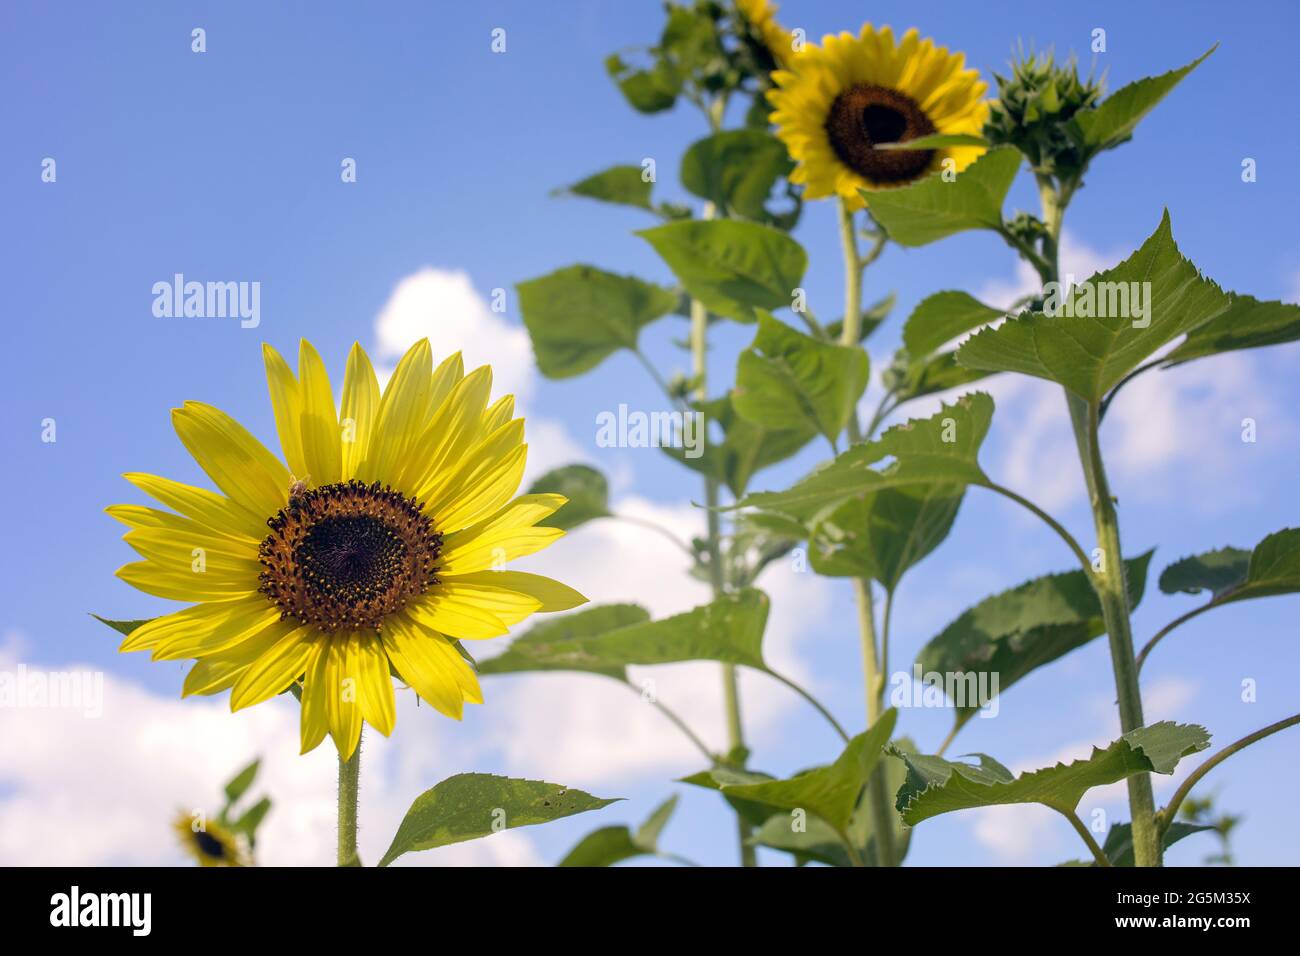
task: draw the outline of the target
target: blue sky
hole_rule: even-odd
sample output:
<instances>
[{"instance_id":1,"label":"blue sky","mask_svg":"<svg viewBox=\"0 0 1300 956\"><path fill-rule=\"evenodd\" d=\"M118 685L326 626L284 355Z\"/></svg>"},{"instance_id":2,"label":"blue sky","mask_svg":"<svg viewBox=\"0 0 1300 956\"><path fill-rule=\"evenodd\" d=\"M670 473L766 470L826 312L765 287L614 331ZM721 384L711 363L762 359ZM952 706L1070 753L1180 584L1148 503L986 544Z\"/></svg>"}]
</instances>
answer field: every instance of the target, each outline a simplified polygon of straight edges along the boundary
<instances>
[{"instance_id":1,"label":"blue sky","mask_svg":"<svg viewBox=\"0 0 1300 956\"><path fill-rule=\"evenodd\" d=\"M440 353L467 344L485 361L507 350L534 434L534 458L558 465L571 453L606 469L627 508L691 529L698 483L654 450L596 448L594 417L600 410L663 404L631 356L617 354L585 378L549 383L526 368L513 284L579 260L667 282L669 274L632 230L653 224L635 211L549 197L549 190L612 164L657 158L662 199L684 199L671 171L703 125L689 107L648 119L629 111L601 69L604 56L658 35L659 4L594 2L344 5L340 4L6 4L0 14L2 240L9 300L0 411L6 532L0 559L4 661L104 669L119 703L97 727L0 710L0 816L0 862L32 862L30 834L55 834L66 862L136 862L173 857L151 808L161 798L212 802L221 778L260 749L275 795L306 793L331 776L326 754L297 758L291 710L220 720L207 702L178 702L181 669L117 654L113 636L85 614L142 618L164 608L111 576L130 555L103 506L138 499L119 474L138 469L198 481L166 413L186 398L213 402L273 440L259 349L264 340L287 352L308 335L336 371L354 339L375 351L417 326ZM1098 160L1067 219L1066 267L1108 265L1141 244L1168 206L1182 251L1224 287L1268 298L1300 299L1300 250L1290 218L1297 205L1293 4L1258 4L1227 17L1216 4L1087 4L872 3L872 20L930 34L986 73L1003 68L1018 39L1088 58L1091 29L1105 28L1110 87L1187 63L1217 41L1222 47L1143 123L1134 142ZM1230 544L1246 547L1294 520L1299 350L1289 345L1148 376L1117 401L1105 437L1129 553L1158 546L1147 597L1134 619L1141 640L1196 600L1155 594L1154 573L1180 556ZM446 857L446 861L552 862L592 826L639 819L674 789L684 800L665 842L708 863L734 859L729 820L715 799L667 782L700 768L650 717L622 740L600 732L642 705L593 678L539 678L492 682L489 703L455 726L424 710L404 709L394 743L378 744L367 837L380 844L416 792L457 769L546 775L548 755L520 751L521 733L544 728L567 783L631 800L600 814L527 831L504 857ZM1220 745L1293 712L1294 598L1246 603L1202 617L1171 637L1144 673L1152 717L1204 722ZM901 665L961 610L987 594L1070 564L1055 538L997 502L972 491L945 546L911 573L899 594L893 659ZM998 719L971 723L955 751L984 750L1013 767L1036 766L1116 733L1105 642L1095 642L1008 692ZM995 382L999 410L984 458L993 474L1056 512L1082 540L1092 537L1059 395L1032 383ZM849 586L777 569L771 588L782 623L778 651L847 724L861 726L861 694ZM950 287L995 297L1019 281L1009 250L990 235L966 234L923 250L890 250L867 276L867 297L898 291L898 311L870 348L880 360L896 346L902 317L927 293ZM1235 843L1242 863L1293 863L1297 829L1286 793L1297 784L1295 740L1281 736L1250 750L1214 774L1223 808L1247 816ZM953 814L918 829L910 863L1049 863L1079 854L1063 821ZM596 599L639 598L664 613L698 600L632 531L591 526L562 545ZM778 774L832 757L835 742L815 715L754 678L755 764ZM150 287L180 271L193 279L261 282L261 327L219 319L155 318ZM426 268L465 275L479 297L508 289L505 318L449 311L410 319L391 298L399 283ZM811 255L806 287L818 314L837 315L842 276L832 207L810 206L796 234ZM863 4L788 1L780 18L810 35L859 27ZM79 837L88 791L117 808L131 841L96 845ZM647 330L645 348L665 372L685 366L675 318ZM697 669L678 673L684 707L713 715L713 677ZM931 748L947 729L945 711L907 710L901 728ZM280 810L278 846L311 839L321 810ZM752 330L719 333L710 374L722 383ZM817 445L754 482L780 488L825 455ZM193 733L155 747L151 724L196 715ZM1192 863L1212 848L1204 838L1176 848L1170 862ZM1123 820L1123 793L1109 792L1094 803ZM1241 418L1258 420L1257 443L1240 442ZM507 53L490 53L492 28L507 29ZM357 160L358 182L340 183L342 158ZM207 30L207 53L190 52L192 28ZM1257 160L1258 182L1240 181L1242 158ZM1245 678L1258 681L1258 703L1239 701ZM40 181L43 158L57 160L57 183ZM1022 176L1009 207L1033 204ZM45 418L57 421L57 442L40 441ZM516 699L493 712L491 695Z\"/></svg>"}]
</instances>

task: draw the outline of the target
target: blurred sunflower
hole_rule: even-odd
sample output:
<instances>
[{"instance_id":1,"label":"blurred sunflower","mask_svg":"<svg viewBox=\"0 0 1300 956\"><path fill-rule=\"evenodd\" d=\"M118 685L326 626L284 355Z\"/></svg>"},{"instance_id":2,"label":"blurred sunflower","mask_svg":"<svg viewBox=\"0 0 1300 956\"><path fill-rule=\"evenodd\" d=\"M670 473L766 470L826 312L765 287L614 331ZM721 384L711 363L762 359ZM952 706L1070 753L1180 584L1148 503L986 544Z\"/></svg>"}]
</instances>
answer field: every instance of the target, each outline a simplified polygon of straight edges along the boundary
<instances>
[{"instance_id":1,"label":"blurred sunflower","mask_svg":"<svg viewBox=\"0 0 1300 956\"><path fill-rule=\"evenodd\" d=\"M183 811L174 819L173 827L185 852L201 867L241 867L253 865L249 855L239 836L215 821L207 821L199 828L195 827L191 814Z\"/></svg>"},{"instance_id":2,"label":"blurred sunflower","mask_svg":"<svg viewBox=\"0 0 1300 956\"><path fill-rule=\"evenodd\" d=\"M195 603L136 628L122 644L122 651L151 650L154 660L198 659L184 681L184 695L229 691L232 711L254 705L300 684L302 752L312 750L329 732L344 760L355 751L364 721L386 736L395 725L394 673L441 713L460 720L464 702L482 703L479 681L458 640L497 637L536 611L562 611L586 602L580 593L547 577L500 569L504 562L539 551L564 533L536 525L567 502L558 494L516 495L527 449L511 395L489 404L492 373L487 365L465 374L459 352L433 369L429 342L422 339L403 356L381 396L373 366L358 344L349 355L339 409L323 361L309 342L301 342L297 377L274 348L263 346L271 400L286 466L236 421L210 405L189 401L171 414L179 438L221 494L143 473L124 477L173 511L133 505L114 505L106 511L131 529L124 538L144 559L120 568L118 576L149 595Z\"/></svg>"},{"instance_id":3,"label":"blurred sunflower","mask_svg":"<svg viewBox=\"0 0 1300 956\"><path fill-rule=\"evenodd\" d=\"M841 196L852 210L867 205L857 190L878 190L904 186L941 168L943 160L951 157L958 172L974 162L985 150L969 146L915 150L879 150L874 147L936 134L980 134L987 117L986 84L979 80L978 71L964 68L964 55L936 46L912 29L897 42L888 26L878 30L867 23L857 37L847 33L826 36L821 47L808 45L791 68L772 74L776 87L768 93L778 134L798 165L789 180L804 185L806 199Z\"/></svg>"},{"instance_id":4,"label":"blurred sunflower","mask_svg":"<svg viewBox=\"0 0 1300 956\"><path fill-rule=\"evenodd\" d=\"M784 67L788 65L795 56L792 33L781 25L774 19L779 7L770 0L736 0L736 7L752 29L756 37L771 55L776 65Z\"/></svg>"}]
</instances>

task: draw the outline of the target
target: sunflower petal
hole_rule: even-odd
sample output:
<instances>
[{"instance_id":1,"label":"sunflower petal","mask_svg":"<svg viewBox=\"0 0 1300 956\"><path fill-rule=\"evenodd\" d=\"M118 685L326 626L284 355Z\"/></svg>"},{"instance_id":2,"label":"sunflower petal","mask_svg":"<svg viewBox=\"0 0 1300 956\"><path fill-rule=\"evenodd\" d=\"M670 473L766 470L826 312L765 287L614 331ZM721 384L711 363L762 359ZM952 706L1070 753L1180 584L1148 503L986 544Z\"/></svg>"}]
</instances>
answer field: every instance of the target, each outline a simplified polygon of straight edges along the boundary
<instances>
[{"instance_id":1,"label":"sunflower petal","mask_svg":"<svg viewBox=\"0 0 1300 956\"><path fill-rule=\"evenodd\" d=\"M377 413L375 430L368 445L367 454L357 475L364 481L386 480L394 475L405 451L428 420L431 389L431 350L427 339L422 339L410 348L400 361L382 395Z\"/></svg>"},{"instance_id":2,"label":"sunflower petal","mask_svg":"<svg viewBox=\"0 0 1300 956\"><path fill-rule=\"evenodd\" d=\"M299 423L302 415L303 401L299 383L285 360L271 345L263 343L263 354L269 392L278 434L286 462L294 475L306 478L309 472L303 449L302 435Z\"/></svg>"},{"instance_id":3,"label":"sunflower petal","mask_svg":"<svg viewBox=\"0 0 1300 956\"><path fill-rule=\"evenodd\" d=\"M328 638L328 643L324 685L321 691L324 696L324 706L330 733L342 759L348 760L356 750L362 727L362 713L358 698L361 693L359 674L359 664L356 652L357 634L337 634Z\"/></svg>"},{"instance_id":4,"label":"sunflower petal","mask_svg":"<svg viewBox=\"0 0 1300 956\"><path fill-rule=\"evenodd\" d=\"M214 492L146 473L126 473L122 477L167 507L206 526L216 532L260 540L266 533L265 516L255 515L233 501Z\"/></svg>"},{"instance_id":5,"label":"sunflower petal","mask_svg":"<svg viewBox=\"0 0 1300 956\"><path fill-rule=\"evenodd\" d=\"M402 613L387 621L381 633L385 652L404 682L422 698L441 713L458 720L462 718L464 700L471 691L481 699L476 678L468 664L445 637L435 632L425 630Z\"/></svg>"},{"instance_id":6,"label":"sunflower petal","mask_svg":"<svg viewBox=\"0 0 1300 956\"><path fill-rule=\"evenodd\" d=\"M342 443L342 477L345 481L355 476L358 466L365 456L371 437L380 400L380 394L376 374L366 353L358 343L354 343L348 358L343 388L340 419Z\"/></svg>"},{"instance_id":7,"label":"sunflower petal","mask_svg":"<svg viewBox=\"0 0 1300 956\"><path fill-rule=\"evenodd\" d=\"M329 724L326 709L326 698L328 691L326 668L329 642L322 640L314 643L305 671L302 693L300 723L300 753L305 754L320 744L328 732Z\"/></svg>"},{"instance_id":8,"label":"sunflower petal","mask_svg":"<svg viewBox=\"0 0 1300 956\"><path fill-rule=\"evenodd\" d=\"M189 619L183 623L177 622L170 633L158 638L153 647L152 660L171 660L202 657L223 653L256 636L279 621L281 611L267 601L251 598L216 604L202 604L190 609Z\"/></svg>"},{"instance_id":9,"label":"sunflower petal","mask_svg":"<svg viewBox=\"0 0 1300 956\"><path fill-rule=\"evenodd\" d=\"M493 593L488 589L472 585L462 586L440 584L435 586L419 600L408 606L407 613L420 624L448 636L463 639L487 639L507 634L509 625L525 618L538 609L540 604L526 595L516 595L511 592Z\"/></svg>"},{"instance_id":10,"label":"sunflower petal","mask_svg":"<svg viewBox=\"0 0 1300 956\"><path fill-rule=\"evenodd\" d=\"M145 593L166 599L191 602L212 601L225 601L255 593L258 587L255 576L251 581L237 580L223 576L184 572L164 567L151 560L144 560L125 565L116 572L117 577Z\"/></svg>"},{"instance_id":11,"label":"sunflower petal","mask_svg":"<svg viewBox=\"0 0 1300 956\"><path fill-rule=\"evenodd\" d=\"M231 694L231 710L236 711L269 699L284 691L303 674L312 649L313 627L303 626L289 630L273 645L255 658L233 686ZM288 625L280 623L267 630L272 631L287 629Z\"/></svg>"},{"instance_id":12,"label":"sunflower petal","mask_svg":"<svg viewBox=\"0 0 1300 956\"><path fill-rule=\"evenodd\" d=\"M318 351L304 338L300 343L299 368L299 381L302 403L300 414L300 427L303 451L307 473L316 487L336 483L340 480L342 447L338 417L328 373Z\"/></svg>"},{"instance_id":13,"label":"sunflower petal","mask_svg":"<svg viewBox=\"0 0 1300 956\"><path fill-rule=\"evenodd\" d=\"M363 633L358 636L355 652L358 677L361 712L363 719L384 736L390 736L396 720L395 701L389 662L378 634Z\"/></svg>"},{"instance_id":14,"label":"sunflower petal","mask_svg":"<svg viewBox=\"0 0 1300 956\"><path fill-rule=\"evenodd\" d=\"M240 424L217 408L196 402L186 402L182 408L172 410L173 423L180 439L201 467L228 496L254 515L274 516L287 502L289 475L285 467Z\"/></svg>"},{"instance_id":15,"label":"sunflower petal","mask_svg":"<svg viewBox=\"0 0 1300 956\"><path fill-rule=\"evenodd\" d=\"M505 528L482 534L463 546L444 552L442 560L442 572L449 576L502 568L505 563L534 553L548 546L565 535L561 529L544 528Z\"/></svg>"},{"instance_id":16,"label":"sunflower petal","mask_svg":"<svg viewBox=\"0 0 1300 956\"><path fill-rule=\"evenodd\" d=\"M538 603L536 611L544 613L568 610L588 602L588 598L563 583L541 575L508 570L478 572L446 577L440 586L444 588L470 585L514 592L528 596Z\"/></svg>"}]
</instances>

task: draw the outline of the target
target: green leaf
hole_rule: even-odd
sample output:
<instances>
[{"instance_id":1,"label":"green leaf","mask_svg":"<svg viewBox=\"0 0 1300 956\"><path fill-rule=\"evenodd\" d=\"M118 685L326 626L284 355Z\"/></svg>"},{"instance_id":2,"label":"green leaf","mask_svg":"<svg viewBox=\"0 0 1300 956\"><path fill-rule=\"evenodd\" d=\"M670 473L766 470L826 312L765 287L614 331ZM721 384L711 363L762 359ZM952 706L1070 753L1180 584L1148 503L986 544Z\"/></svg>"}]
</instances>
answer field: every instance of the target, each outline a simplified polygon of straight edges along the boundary
<instances>
[{"instance_id":1,"label":"green leaf","mask_svg":"<svg viewBox=\"0 0 1300 956\"><path fill-rule=\"evenodd\" d=\"M651 199L653 181L645 179L642 167L635 165L616 165L585 178L567 187L557 190L556 194L577 196L649 210L653 209Z\"/></svg>"},{"instance_id":2,"label":"green leaf","mask_svg":"<svg viewBox=\"0 0 1300 956\"><path fill-rule=\"evenodd\" d=\"M1225 352L1282 344L1300 340L1300 305L1275 301L1262 301L1247 295L1232 294L1230 306L1220 316L1190 331L1182 343L1165 356L1166 367Z\"/></svg>"},{"instance_id":3,"label":"green leaf","mask_svg":"<svg viewBox=\"0 0 1300 956\"><path fill-rule=\"evenodd\" d=\"M868 865L879 865L875 840L876 826L874 816L870 809L869 791L865 788L850 825L848 837L856 846L860 847ZM907 766L897 753L901 752L916 753L915 743L909 737L895 739L887 748L873 773L885 775L884 791L890 795L895 795L905 783L908 771ZM899 815L893 813L893 843L898 866L903 862L911 843L907 838L907 826Z\"/></svg>"},{"instance_id":4,"label":"green leaf","mask_svg":"<svg viewBox=\"0 0 1300 956\"><path fill-rule=\"evenodd\" d=\"M1205 54L1183 67L1154 77L1148 77L1122 87L1095 108L1082 110L1075 114L1072 121L1076 136L1091 155L1116 146L1130 138L1137 124L1188 74L1198 66L1218 47L1216 43Z\"/></svg>"},{"instance_id":5,"label":"green leaf","mask_svg":"<svg viewBox=\"0 0 1300 956\"><path fill-rule=\"evenodd\" d=\"M546 493L558 493L568 498L568 502L546 520L547 526L570 530L594 519L611 516L608 506L608 485L605 476L596 469L586 465L576 464L551 470L536 480L529 489L529 494Z\"/></svg>"},{"instance_id":6,"label":"green leaf","mask_svg":"<svg viewBox=\"0 0 1300 956\"><path fill-rule=\"evenodd\" d=\"M774 779L772 775L727 767L716 767L681 778L680 782L719 792L740 817L755 828L762 827L771 817L780 812L767 804L740 798L726 793L724 788L728 786L766 782Z\"/></svg>"},{"instance_id":7,"label":"green leaf","mask_svg":"<svg viewBox=\"0 0 1300 956\"><path fill-rule=\"evenodd\" d=\"M462 773L448 778L415 799L378 866L387 866L404 853L435 848L482 837L503 830L549 822L580 813L600 809L620 799L601 799L579 790L545 782L477 773Z\"/></svg>"},{"instance_id":8,"label":"green leaf","mask_svg":"<svg viewBox=\"0 0 1300 956\"><path fill-rule=\"evenodd\" d=\"M608 75L615 81L628 103L636 110L643 113L654 113L671 109L681 88L681 82L677 73L664 63L658 63L650 69L635 69L624 62L616 53L606 58L605 65Z\"/></svg>"},{"instance_id":9,"label":"green leaf","mask_svg":"<svg viewBox=\"0 0 1300 956\"><path fill-rule=\"evenodd\" d=\"M795 289L799 288L807 263L806 253L796 241L777 229L756 223L731 220L673 222L637 233L654 247L689 293L713 313L745 322L756 321L755 309L774 310L791 305Z\"/></svg>"},{"instance_id":10,"label":"green leaf","mask_svg":"<svg viewBox=\"0 0 1300 956\"><path fill-rule=\"evenodd\" d=\"M892 292L866 308L862 313L859 325L858 342L863 342L887 319L896 302L896 293ZM838 342L842 335L843 319L837 319L826 326L826 333L829 339Z\"/></svg>"},{"instance_id":11,"label":"green leaf","mask_svg":"<svg viewBox=\"0 0 1300 956\"><path fill-rule=\"evenodd\" d=\"M994 406L991 397L978 391L963 396L931 417L894 426L875 440L854 446L823 465L785 491L750 493L733 507L753 507L808 521L851 497L888 488L919 484L987 484L989 480L977 462L978 451L990 424ZM895 460L881 471L870 467L891 456Z\"/></svg>"},{"instance_id":12,"label":"green leaf","mask_svg":"<svg viewBox=\"0 0 1300 956\"><path fill-rule=\"evenodd\" d=\"M255 845L255 832L273 805L270 797L264 797L241 815L232 825L233 829L246 835L251 845Z\"/></svg>"},{"instance_id":13,"label":"green leaf","mask_svg":"<svg viewBox=\"0 0 1300 956\"><path fill-rule=\"evenodd\" d=\"M1134 867L1135 861L1130 822L1112 824L1102 847L1103 852L1110 861L1112 866L1123 867ZM1215 830L1212 826L1173 822L1162 836L1162 847L1166 850L1186 837L1199 832Z\"/></svg>"},{"instance_id":14,"label":"green leaf","mask_svg":"<svg viewBox=\"0 0 1300 956\"><path fill-rule=\"evenodd\" d=\"M721 787L724 794L788 810L804 809L820 818L846 839L851 819L867 781L883 755L897 718L897 711L889 708L870 729L852 738L841 755L833 764L813 769L789 779L727 785Z\"/></svg>"},{"instance_id":15,"label":"green leaf","mask_svg":"<svg viewBox=\"0 0 1300 956\"><path fill-rule=\"evenodd\" d=\"M904 246L921 246L959 232L976 228L1001 230L1003 222L1001 210L1006 196L1019 168L1021 156L1014 147L1000 147L989 151L949 182L937 173L904 188L864 192L873 216L893 240Z\"/></svg>"},{"instance_id":16,"label":"green leaf","mask_svg":"<svg viewBox=\"0 0 1300 956\"><path fill-rule=\"evenodd\" d=\"M793 456L817 434L812 427L789 430L767 428L750 422L736 414L731 397L730 393L717 399L695 404L695 408L704 412L707 421L715 422L724 430L724 441L706 441L702 456L687 458L684 448L663 446L663 450L676 460L698 472L711 476L726 484L734 496L742 496L752 477L757 471Z\"/></svg>"},{"instance_id":17,"label":"green leaf","mask_svg":"<svg viewBox=\"0 0 1300 956\"><path fill-rule=\"evenodd\" d=\"M619 348L636 350L639 330L651 322L674 311L678 297L671 291L630 276L616 275L588 265L575 265L517 285L520 307L542 374L552 378L568 378L589 370Z\"/></svg>"},{"instance_id":18,"label":"green leaf","mask_svg":"<svg viewBox=\"0 0 1300 956\"><path fill-rule=\"evenodd\" d=\"M958 364L955 351L940 352L918 360L912 360L905 350L900 350L882 376L885 386L894 393L894 401L899 404L927 395L949 390L978 381L993 373L970 369Z\"/></svg>"},{"instance_id":19,"label":"green leaf","mask_svg":"<svg viewBox=\"0 0 1300 956\"><path fill-rule=\"evenodd\" d=\"M584 621L581 634L555 639L539 640L533 636L539 627L552 627L602 609L572 615L551 624L537 626L513 644L505 654L481 663L480 674L559 669L590 671L616 677L625 665L650 665L695 660L713 660L766 670L760 649L770 601L762 591L747 589L684 613L656 621L631 624L594 634Z\"/></svg>"},{"instance_id":20,"label":"green leaf","mask_svg":"<svg viewBox=\"0 0 1300 956\"><path fill-rule=\"evenodd\" d=\"M987 700L970 702L971 691L982 689L992 694L1002 693L1027 674L1106 633L1102 610L1092 585L1082 570L1043 576L987 598L964 612L924 646L915 660L923 675L996 675L998 684L964 681L961 686L968 699L956 708L958 726L970 719ZM1143 597L1152 550L1125 562L1125 575L1130 608L1136 608Z\"/></svg>"},{"instance_id":21,"label":"green leaf","mask_svg":"<svg viewBox=\"0 0 1300 956\"><path fill-rule=\"evenodd\" d=\"M1184 559L1168 567L1161 575L1160 586L1165 593L1187 592L1192 594L1204 589L1212 591L1211 604L1219 605L1245 600L1300 592L1300 529L1284 529L1264 537L1251 552L1230 548Z\"/></svg>"},{"instance_id":22,"label":"green leaf","mask_svg":"<svg viewBox=\"0 0 1300 956\"><path fill-rule=\"evenodd\" d=\"M645 855L645 851L635 843L628 826L616 825L600 828L584 836L556 866L563 867L609 867L625 860Z\"/></svg>"},{"instance_id":23,"label":"green leaf","mask_svg":"<svg viewBox=\"0 0 1300 956\"><path fill-rule=\"evenodd\" d=\"M904 573L934 550L950 532L965 492L964 486L928 484L896 488L887 488L848 500L817 522L809 538L810 563L816 573L828 576L873 578L890 591L895 589Z\"/></svg>"},{"instance_id":24,"label":"green leaf","mask_svg":"<svg viewBox=\"0 0 1300 956\"><path fill-rule=\"evenodd\" d=\"M752 844L790 853L800 865L812 861L838 867L849 867L853 865L844 845L844 841L829 824L814 816L803 819L797 818L793 812L776 812L771 814L749 839Z\"/></svg>"},{"instance_id":25,"label":"green leaf","mask_svg":"<svg viewBox=\"0 0 1300 956\"><path fill-rule=\"evenodd\" d=\"M897 796L897 808L910 826L940 814L969 808L1037 802L1066 813L1073 813L1086 790L1116 782L1138 773L1152 772L1171 775L1181 757L1207 748L1210 737L1203 727L1165 721L1128 732L1104 749L1094 748L1089 758L1016 776L989 756L977 753L978 765L948 761L940 757L898 753L909 768L907 780Z\"/></svg>"},{"instance_id":26,"label":"green leaf","mask_svg":"<svg viewBox=\"0 0 1300 956\"><path fill-rule=\"evenodd\" d=\"M1089 402L1098 402L1114 386L1167 343L1221 315L1229 307L1229 297L1212 281L1202 278L1195 266L1181 255L1173 238L1167 210L1155 232L1131 258L1073 288L1056 307L1050 295L1046 305L1060 314L1028 313L994 328L977 332L958 350L958 360L968 368L1018 372L1058 382ZM1145 302L1144 316L1137 318L1134 293Z\"/></svg>"},{"instance_id":27,"label":"green leaf","mask_svg":"<svg viewBox=\"0 0 1300 956\"><path fill-rule=\"evenodd\" d=\"M1207 590L1215 598L1240 586L1246 581L1252 551L1227 547L1182 559L1166 567L1159 579L1160 590L1167 594L1183 593L1196 594Z\"/></svg>"},{"instance_id":28,"label":"green leaf","mask_svg":"<svg viewBox=\"0 0 1300 956\"><path fill-rule=\"evenodd\" d=\"M962 335L1003 316L1003 311L983 304L965 292L957 291L943 291L934 294L921 301L906 321L903 332L904 344L911 355L918 358L930 355L944 345Z\"/></svg>"},{"instance_id":29,"label":"green leaf","mask_svg":"<svg viewBox=\"0 0 1300 956\"><path fill-rule=\"evenodd\" d=\"M818 341L761 312L757 334L751 346L740 354L732 405L741 417L766 429L801 431L816 429L834 444L844 429L869 381L869 362L866 352L858 346L849 347Z\"/></svg>"},{"instance_id":30,"label":"green leaf","mask_svg":"<svg viewBox=\"0 0 1300 956\"><path fill-rule=\"evenodd\" d=\"M92 613L91 616L124 635L128 635L137 628L146 623L152 619L122 620L111 620Z\"/></svg>"},{"instance_id":31,"label":"green leaf","mask_svg":"<svg viewBox=\"0 0 1300 956\"><path fill-rule=\"evenodd\" d=\"M626 674L623 666L592 659L574 648L574 642L590 638L649 621L651 615L643 608L634 604L612 604L592 607L533 625L529 630L514 640L503 654L482 662L477 669L480 675L559 670L584 671L626 681Z\"/></svg>"},{"instance_id":32,"label":"green leaf","mask_svg":"<svg viewBox=\"0 0 1300 956\"><path fill-rule=\"evenodd\" d=\"M719 209L755 221L769 223L776 218L765 206L775 184L794 168L783 143L763 129L736 129L718 133L698 141L686 151L681 164L682 185L697 197L714 202Z\"/></svg>"},{"instance_id":33,"label":"green leaf","mask_svg":"<svg viewBox=\"0 0 1300 956\"><path fill-rule=\"evenodd\" d=\"M260 758L254 760L237 774L224 787L228 805L234 804L248 790L255 778L260 766Z\"/></svg>"},{"instance_id":34,"label":"green leaf","mask_svg":"<svg viewBox=\"0 0 1300 956\"><path fill-rule=\"evenodd\" d=\"M628 827L619 825L601 828L589 834L580 841L557 866L563 867L606 867L637 856L658 854L658 838L676 806L678 798L674 795L658 807L634 834Z\"/></svg>"}]
</instances>

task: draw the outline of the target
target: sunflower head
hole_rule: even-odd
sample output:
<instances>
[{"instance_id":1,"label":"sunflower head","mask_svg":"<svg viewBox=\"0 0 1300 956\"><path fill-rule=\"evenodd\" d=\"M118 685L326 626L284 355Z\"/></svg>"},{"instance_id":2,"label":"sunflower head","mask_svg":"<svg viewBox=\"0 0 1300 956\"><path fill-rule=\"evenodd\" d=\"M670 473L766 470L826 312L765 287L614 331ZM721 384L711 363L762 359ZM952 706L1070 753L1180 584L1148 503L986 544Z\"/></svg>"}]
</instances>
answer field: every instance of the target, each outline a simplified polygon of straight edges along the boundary
<instances>
[{"instance_id":1,"label":"sunflower head","mask_svg":"<svg viewBox=\"0 0 1300 956\"><path fill-rule=\"evenodd\" d=\"M199 817L186 811L179 811L173 822L173 829L184 851L201 867L241 867L253 865L245 839L214 820L200 821Z\"/></svg>"},{"instance_id":2,"label":"sunflower head","mask_svg":"<svg viewBox=\"0 0 1300 956\"><path fill-rule=\"evenodd\" d=\"M1024 154L1036 172L1068 179L1081 175L1087 159L1070 128L1070 122L1079 110L1095 107L1103 92L1102 80L1093 77L1081 78L1074 58L1061 65L1050 52L1046 54L1021 54L1012 62L1010 76L996 75L999 97L992 103L984 135L993 145L1012 144Z\"/></svg>"},{"instance_id":3,"label":"sunflower head","mask_svg":"<svg viewBox=\"0 0 1300 956\"><path fill-rule=\"evenodd\" d=\"M751 46L759 51L768 62L762 64L767 71L788 65L795 57L794 36L775 19L779 7L770 0L734 0L741 17L743 27L742 38L749 41Z\"/></svg>"},{"instance_id":4,"label":"sunflower head","mask_svg":"<svg viewBox=\"0 0 1300 956\"><path fill-rule=\"evenodd\" d=\"M195 659L184 685L185 695L230 691L232 710L250 706L296 687L301 699L302 750L313 749L330 733L344 758L354 753L364 721L387 736L395 723L394 674L437 710L459 720L465 702L483 702L476 675L459 641L500 636L533 613L565 610L586 602L581 594L549 578L504 569L506 562L542 549L564 533L540 524L567 501L555 493L517 496L527 449L511 395L491 403L492 370L485 366L466 373L459 353L434 368L427 339L406 352L384 390L360 345L350 354L338 406L324 363L309 342L301 343L297 374L272 347L263 350L283 462L233 419L211 406L190 401L172 413L177 433L217 492L138 472L125 477L168 509L118 504L107 511L130 528L124 539L143 559L119 569L118 576L147 593L190 605L134 629L121 647L125 651L150 650L155 660Z\"/></svg>"},{"instance_id":5,"label":"sunflower head","mask_svg":"<svg viewBox=\"0 0 1300 956\"><path fill-rule=\"evenodd\" d=\"M867 23L857 37L847 33L826 36L820 47L809 45L789 67L772 75L777 87L768 93L778 134L797 163L790 181L804 185L806 198L842 197L853 210L866 205L858 191L902 187L942 168L945 159L951 159L958 172L981 156L983 148L967 146L920 150L876 149L883 144L898 143L933 134L979 134L989 111L983 97L987 88L975 70L966 69L962 53L951 53L911 29L897 42L889 26L877 29Z\"/></svg>"}]
</instances>

